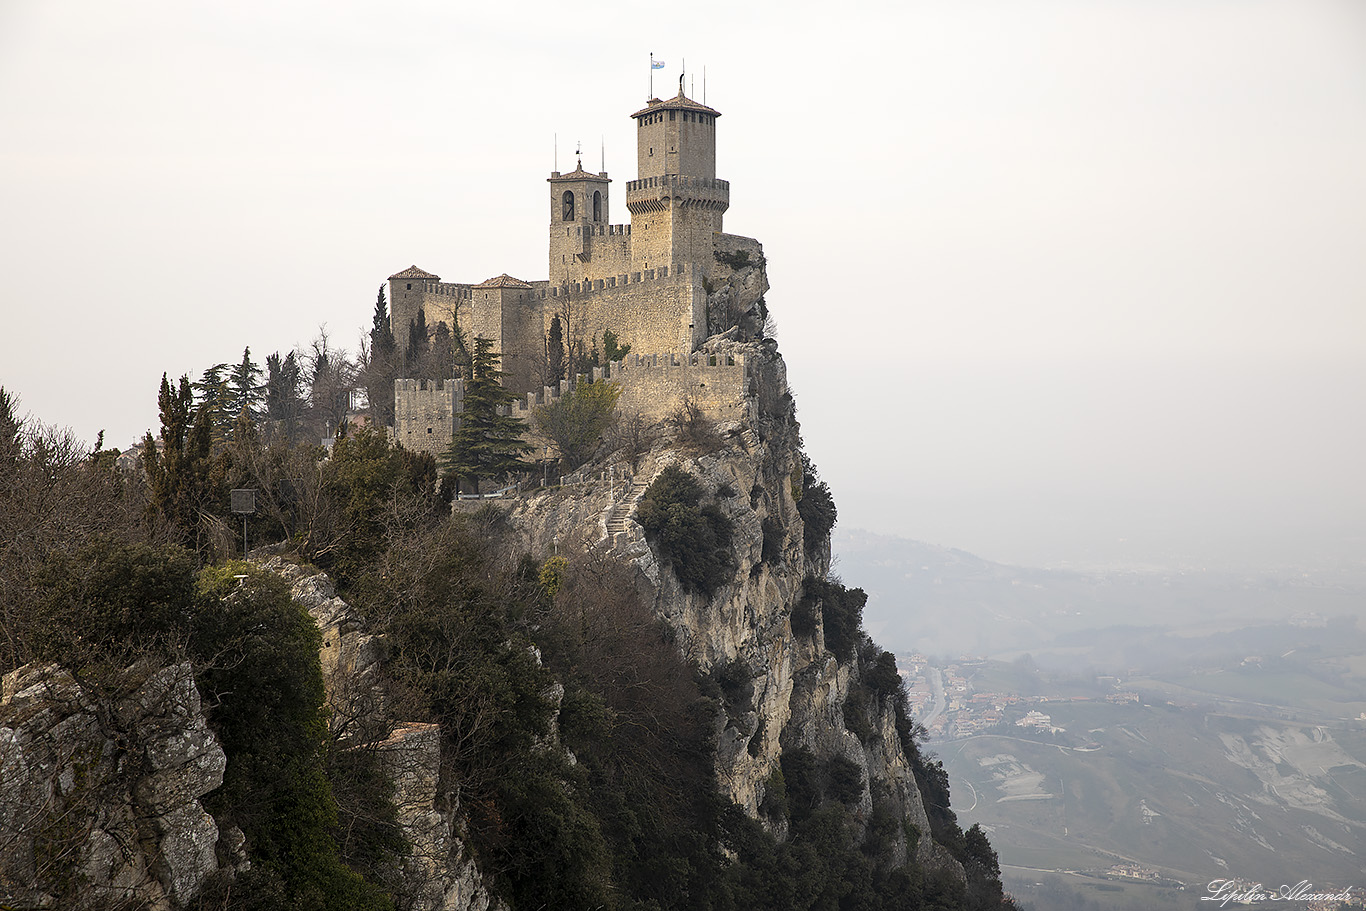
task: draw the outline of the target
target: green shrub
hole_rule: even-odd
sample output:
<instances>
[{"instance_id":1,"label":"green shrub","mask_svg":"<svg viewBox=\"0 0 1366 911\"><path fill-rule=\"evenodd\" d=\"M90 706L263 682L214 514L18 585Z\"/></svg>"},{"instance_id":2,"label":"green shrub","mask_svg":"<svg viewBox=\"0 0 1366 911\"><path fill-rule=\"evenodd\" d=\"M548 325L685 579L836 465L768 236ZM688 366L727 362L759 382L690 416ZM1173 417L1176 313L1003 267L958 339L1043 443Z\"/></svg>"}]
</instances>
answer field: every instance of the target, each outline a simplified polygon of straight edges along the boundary
<instances>
[{"instance_id":1,"label":"green shrub","mask_svg":"<svg viewBox=\"0 0 1366 911\"><path fill-rule=\"evenodd\" d=\"M72 554L57 552L50 555L36 575L37 609L20 615L22 622L9 632L28 639L34 658L74 663L79 669L93 661L119 668L140 656L167 654L188 630L194 593L194 558L179 547L156 547L99 536Z\"/></svg>"},{"instance_id":2,"label":"green shrub","mask_svg":"<svg viewBox=\"0 0 1366 911\"><path fill-rule=\"evenodd\" d=\"M745 250L740 250L725 252L719 250L714 252L714 258L719 262L734 270L738 270L748 267L751 263L751 258L749 252Z\"/></svg>"},{"instance_id":3,"label":"green shrub","mask_svg":"<svg viewBox=\"0 0 1366 911\"><path fill-rule=\"evenodd\" d=\"M635 515L666 564L671 566L685 590L710 596L731 577L735 567L732 545L732 522L713 504L701 505L702 488L694 477L679 467L671 465L662 471L641 498Z\"/></svg>"},{"instance_id":4,"label":"green shrub","mask_svg":"<svg viewBox=\"0 0 1366 911\"><path fill-rule=\"evenodd\" d=\"M837 509L827 484L819 480L812 462L803 453L801 475L801 492L797 500L797 509L804 523L803 536L804 549L808 556L814 555L817 549L829 536L837 520Z\"/></svg>"},{"instance_id":5,"label":"green shrub","mask_svg":"<svg viewBox=\"0 0 1366 911\"><path fill-rule=\"evenodd\" d=\"M766 815L775 819L781 819L787 817L789 808L785 781L781 768L776 766L765 782L765 795L760 805L760 810Z\"/></svg>"},{"instance_id":6,"label":"green shrub","mask_svg":"<svg viewBox=\"0 0 1366 911\"><path fill-rule=\"evenodd\" d=\"M877 657L875 664L865 669L864 676L864 681L870 690L879 697L893 696L904 686L897 668L895 656L890 651L882 651Z\"/></svg>"},{"instance_id":7,"label":"green shrub","mask_svg":"<svg viewBox=\"0 0 1366 911\"><path fill-rule=\"evenodd\" d=\"M291 598L287 585L277 576L239 561L203 570L198 577L192 645L197 667L196 682L211 710L209 718L228 759L222 786L205 798L205 806L224 825L238 825L247 836L252 859L267 879L277 878L287 902L264 905L294 911L323 911L330 908L385 909L392 906L379 890L343 864L332 832L337 820L336 806L325 771L328 744L323 682L317 653L322 640L312 617Z\"/></svg>"},{"instance_id":8,"label":"green shrub","mask_svg":"<svg viewBox=\"0 0 1366 911\"><path fill-rule=\"evenodd\" d=\"M827 791L830 798L846 805L857 804L863 795L862 771L858 765L845 757L837 755L828 761L825 771L825 778L827 782Z\"/></svg>"},{"instance_id":9,"label":"green shrub","mask_svg":"<svg viewBox=\"0 0 1366 911\"><path fill-rule=\"evenodd\" d=\"M874 731L869 718L870 712L869 698L866 689L859 687L855 687L850 690L842 708L842 712L845 728L855 734L861 742L866 742L873 737Z\"/></svg>"},{"instance_id":10,"label":"green shrub","mask_svg":"<svg viewBox=\"0 0 1366 911\"><path fill-rule=\"evenodd\" d=\"M858 641L862 612L868 596L860 589L847 589L840 583L809 576L804 580L802 598L794 612L794 631L798 611L814 613L818 608L823 622L825 645L840 661L847 662L853 658Z\"/></svg>"},{"instance_id":11,"label":"green shrub","mask_svg":"<svg viewBox=\"0 0 1366 911\"><path fill-rule=\"evenodd\" d=\"M761 557L762 561L771 566L777 566L782 560L783 528L780 522L772 515L764 518L761 525L763 537Z\"/></svg>"}]
</instances>

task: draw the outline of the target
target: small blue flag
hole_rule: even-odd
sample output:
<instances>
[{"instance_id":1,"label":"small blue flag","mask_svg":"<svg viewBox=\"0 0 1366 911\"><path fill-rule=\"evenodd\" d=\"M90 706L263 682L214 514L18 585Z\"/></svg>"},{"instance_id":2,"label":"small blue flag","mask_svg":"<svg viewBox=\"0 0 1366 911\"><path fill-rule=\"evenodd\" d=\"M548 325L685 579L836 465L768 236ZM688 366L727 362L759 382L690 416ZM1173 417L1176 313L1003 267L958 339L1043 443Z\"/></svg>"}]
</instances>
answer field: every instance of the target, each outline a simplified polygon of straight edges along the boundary
<instances>
[{"instance_id":1,"label":"small blue flag","mask_svg":"<svg viewBox=\"0 0 1366 911\"><path fill-rule=\"evenodd\" d=\"M665 61L659 60L655 60L651 57L651 69L663 69L666 65Z\"/></svg>"}]
</instances>

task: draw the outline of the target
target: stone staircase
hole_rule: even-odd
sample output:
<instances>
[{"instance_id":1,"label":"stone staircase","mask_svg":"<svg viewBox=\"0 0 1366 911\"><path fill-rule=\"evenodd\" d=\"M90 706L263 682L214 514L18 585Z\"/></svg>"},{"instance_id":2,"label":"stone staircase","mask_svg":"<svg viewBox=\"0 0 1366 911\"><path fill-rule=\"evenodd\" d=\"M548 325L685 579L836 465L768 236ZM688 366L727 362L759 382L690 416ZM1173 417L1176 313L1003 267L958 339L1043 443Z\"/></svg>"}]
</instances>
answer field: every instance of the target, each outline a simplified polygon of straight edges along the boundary
<instances>
[{"instance_id":1,"label":"stone staircase","mask_svg":"<svg viewBox=\"0 0 1366 911\"><path fill-rule=\"evenodd\" d=\"M628 522L641 496L666 465L660 464L650 475L638 475L622 498L612 507L606 522L606 532L609 538L628 530Z\"/></svg>"}]
</instances>

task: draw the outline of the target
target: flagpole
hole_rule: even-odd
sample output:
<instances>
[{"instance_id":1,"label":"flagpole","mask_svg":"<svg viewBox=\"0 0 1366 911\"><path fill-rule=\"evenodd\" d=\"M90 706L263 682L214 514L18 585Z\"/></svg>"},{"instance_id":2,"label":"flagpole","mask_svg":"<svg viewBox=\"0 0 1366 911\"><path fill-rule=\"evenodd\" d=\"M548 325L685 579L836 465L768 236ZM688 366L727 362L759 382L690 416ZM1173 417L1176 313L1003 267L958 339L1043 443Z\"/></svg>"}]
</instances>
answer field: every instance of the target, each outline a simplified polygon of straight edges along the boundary
<instances>
[{"instance_id":1,"label":"flagpole","mask_svg":"<svg viewBox=\"0 0 1366 911\"><path fill-rule=\"evenodd\" d=\"M654 97L653 94L653 83L654 61L652 52L650 53L649 82L649 87L647 97L647 102Z\"/></svg>"}]
</instances>

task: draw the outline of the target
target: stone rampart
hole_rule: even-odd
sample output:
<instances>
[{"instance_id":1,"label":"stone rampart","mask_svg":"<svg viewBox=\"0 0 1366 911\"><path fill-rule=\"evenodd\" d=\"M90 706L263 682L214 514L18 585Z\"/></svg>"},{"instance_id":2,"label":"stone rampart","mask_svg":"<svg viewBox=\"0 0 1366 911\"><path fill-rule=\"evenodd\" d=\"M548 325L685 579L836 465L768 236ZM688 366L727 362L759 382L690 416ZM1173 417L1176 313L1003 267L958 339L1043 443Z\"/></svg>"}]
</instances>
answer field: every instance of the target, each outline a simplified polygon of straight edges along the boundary
<instances>
[{"instance_id":1,"label":"stone rampart","mask_svg":"<svg viewBox=\"0 0 1366 911\"><path fill-rule=\"evenodd\" d=\"M445 452L453 439L457 414L463 409L464 383L462 379L431 380L399 379L395 381L395 441L410 451L428 453L437 458Z\"/></svg>"},{"instance_id":2,"label":"stone rampart","mask_svg":"<svg viewBox=\"0 0 1366 911\"><path fill-rule=\"evenodd\" d=\"M472 295L472 286L468 284L432 281L422 283L421 292L425 295L445 297L453 297L466 300L470 299Z\"/></svg>"},{"instance_id":3,"label":"stone rampart","mask_svg":"<svg viewBox=\"0 0 1366 911\"><path fill-rule=\"evenodd\" d=\"M638 414L652 422L664 420L676 411L683 402L690 400L698 405L704 415L718 422L742 420L752 416L753 404L749 395L748 370L744 355L694 353L681 355L671 353L643 356L632 354L623 361L612 362L606 370L595 370L594 379L609 379L620 384L623 390L617 406L620 412Z\"/></svg>"},{"instance_id":4,"label":"stone rampart","mask_svg":"<svg viewBox=\"0 0 1366 911\"><path fill-rule=\"evenodd\" d=\"M717 422L735 421L754 416L755 404L749 393L749 371L744 354L698 352L684 355L669 353L643 356L633 354L576 378L523 394L504 411L528 422L529 430L524 440L533 447L531 458L536 458L550 443L534 429L535 409L558 401L582 381L618 383L622 391L617 405L619 415L639 415L654 424L666 420L686 401L693 401L705 416ZM441 456L451 444L463 408L465 381L458 379L441 381L402 379L395 381L395 439L407 449Z\"/></svg>"},{"instance_id":5,"label":"stone rampart","mask_svg":"<svg viewBox=\"0 0 1366 911\"><path fill-rule=\"evenodd\" d=\"M543 290L544 332L548 332L551 320L558 314L567 326L566 343L582 338L586 348L607 329L616 334L619 344L629 344L636 351L690 351L705 338L706 295L697 272L690 263L626 272L600 279L549 286Z\"/></svg>"}]
</instances>

